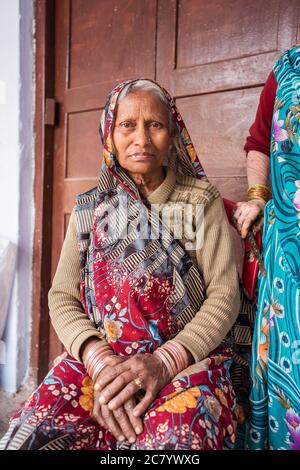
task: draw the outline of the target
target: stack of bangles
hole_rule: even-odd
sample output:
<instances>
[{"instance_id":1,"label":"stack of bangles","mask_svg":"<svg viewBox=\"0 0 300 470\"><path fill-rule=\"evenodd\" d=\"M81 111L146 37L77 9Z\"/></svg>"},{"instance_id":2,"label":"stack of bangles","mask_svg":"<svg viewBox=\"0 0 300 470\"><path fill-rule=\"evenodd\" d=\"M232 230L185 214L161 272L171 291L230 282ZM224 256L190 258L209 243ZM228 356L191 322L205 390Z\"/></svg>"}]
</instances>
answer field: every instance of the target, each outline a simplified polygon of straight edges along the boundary
<instances>
[{"instance_id":1,"label":"stack of bangles","mask_svg":"<svg viewBox=\"0 0 300 470\"><path fill-rule=\"evenodd\" d=\"M262 200L266 202L271 199L272 195L271 189L267 186L262 184L256 184L248 188L247 193L247 201L253 200L254 199L258 199Z\"/></svg>"},{"instance_id":2,"label":"stack of bangles","mask_svg":"<svg viewBox=\"0 0 300 470\"><path fill-rule=\"evenodd\" d=\"M187 352L183 346L179 343L173 340L170 340L160 347L155 350L153 354L160 358L160 360L164 363L171 378L172 379L180 372L189 366L189 360Z\"/></svg>"},{"instance_id":3,"label":"stack of bangles","mask_svg":"<svg viewBox=\"0 0 300 470\"><path fill-rule=\"evenodd\" d=\"M107 342L100 341L93 344L89 349L86 356L85 364L88 374L94 382L95 382L99 374L104 368L106 364L104 360L106 357L114 355L113 351Z\"/></svg>"}]
</instances>

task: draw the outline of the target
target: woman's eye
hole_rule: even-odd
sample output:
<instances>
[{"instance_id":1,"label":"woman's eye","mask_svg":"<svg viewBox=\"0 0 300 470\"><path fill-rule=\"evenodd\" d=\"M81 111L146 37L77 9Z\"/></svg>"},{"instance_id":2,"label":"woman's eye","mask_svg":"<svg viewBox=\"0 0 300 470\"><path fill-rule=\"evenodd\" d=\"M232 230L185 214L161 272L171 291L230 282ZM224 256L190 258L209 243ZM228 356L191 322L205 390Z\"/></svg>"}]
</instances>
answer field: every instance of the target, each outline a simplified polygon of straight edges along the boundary
<instances>
[{"instance_id":1,"label":"woman's eye","mask_svg":"<svg viewBox=\"0 0 300 470\"><path fill-rule=\"evenodd\" d=\"M121 122L119 125L120 128L127 129L134 128L136 124L135 122L129 121L124 121L125 122ZM160 122L154 121L152 123L151 121L148 125L147 124L148 128L159 129L163 127L163 126Z\"/></svg>"},{"instance_id":2,"label":"woman's eye","mask_svg":"<svg viewBox=\"0 0 300 470\"><path fill-rule=\"evenodd\" d=\"M162 128L162 124L158 122L152 122L151 124L150 122L150 127L157 128Z\"/></svg>"},{"instance_id":3,"label":"woman's eye","mask_svg":"<svg viewBox=\"0 0 300 470\"><path fill-rule=\"evenodd\" d=\"M126 128L126 129L134 126L134 123L133 123L129 121L125 121L127 122L122 122L120 125L121 127Z\"/></svg>"}]
</instances>

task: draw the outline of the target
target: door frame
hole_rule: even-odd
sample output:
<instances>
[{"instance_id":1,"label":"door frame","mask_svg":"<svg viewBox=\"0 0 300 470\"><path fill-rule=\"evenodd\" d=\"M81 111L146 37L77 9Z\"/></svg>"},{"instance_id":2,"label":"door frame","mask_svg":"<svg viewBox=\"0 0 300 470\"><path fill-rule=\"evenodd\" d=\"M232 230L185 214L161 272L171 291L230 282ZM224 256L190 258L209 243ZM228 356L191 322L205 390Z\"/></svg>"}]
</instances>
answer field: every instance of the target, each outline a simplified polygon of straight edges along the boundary
<instances>
[{"instance_id":1,"label":"door frame","mask_svg":"<svg viewBox=\"0 0 300 470\"><path fill-rule=\"evenodd\" d=\"M33 380L39 383L48 371L49 361L49 331L50 323L48 307L48 292L51 286L51 258L52 232L53 144L54 113L55 109L54 90L55 45L54 41L55 23L55 0L34 0L34 10L36 53L35 76L35 110L34 123L35 143L34 147L35 151L34 199L35 209L35 221L33 246L32 277L32 327L31 350L31 373Z\"/></svg>"},{"instance_id":2,"label":"door frame","mask_svg":"<svg viewBox=\"0 0 300 470\"><path fill-rule=\"evenodd\" d=\"M35 39L36 43L35 84L35 109L34 124L35 142L34 146L35 152L35 158L34 195L35 213L32 269L32 321L31 356L31 373L34 380L39 384L49 369L50 331L50 320L48 308L48 292L51 286L52 219L53 189L53 167L55 108L59 105L55 103L55 33L56 21L55 10L56 0L34 0ZM158 8L175 8L175 1L173 0L169 3L159 0ZM300 42L300 6L298 12L297 42Z\"/></svg>"}]
</instances>

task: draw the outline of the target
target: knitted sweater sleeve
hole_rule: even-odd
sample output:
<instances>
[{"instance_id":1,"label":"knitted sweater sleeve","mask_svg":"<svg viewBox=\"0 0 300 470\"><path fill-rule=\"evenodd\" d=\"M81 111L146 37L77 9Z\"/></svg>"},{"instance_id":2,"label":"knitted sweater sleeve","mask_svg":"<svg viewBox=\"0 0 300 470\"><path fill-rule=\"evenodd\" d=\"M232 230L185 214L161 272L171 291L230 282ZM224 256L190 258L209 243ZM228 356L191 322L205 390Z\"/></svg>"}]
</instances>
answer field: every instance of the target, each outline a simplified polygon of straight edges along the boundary
<instances>
[{"instance_id":1,"label":"knitted sweater sleeve","mask_svg":"<svg viewBox=\"0 0 300 470\"><path fill-rule=\"evenodd\" d=\"M80 300L80 289L79 285L80 273L79 250L77 244L77 238L74 209L71 214L68 227L57 268L48 297L49 311L52 324L60 340L63 344L68 352L76 359L81 362L80 349L84 342L89 338L95 336L102 340L102 335L98 331L87 316Z\"/></svg>"},{"instance_id":2,"label":"knitted sweater sleeve","mask_svg":"<svg viewBox=\"0 0 300 470\"><path fill-rule=\"evenodd\" d=\"M204 219L204 242L202 248L197 251L196 256L198 267L203 276L206 292L206 298L200 309L195 316L174 339L182 344L193 356L196 362L204 358L219 345L232 326L238 315L240 304L238 273L236 268L233 243L229 225L221 196L205 206Z\"/></svg>"}]
</instances>

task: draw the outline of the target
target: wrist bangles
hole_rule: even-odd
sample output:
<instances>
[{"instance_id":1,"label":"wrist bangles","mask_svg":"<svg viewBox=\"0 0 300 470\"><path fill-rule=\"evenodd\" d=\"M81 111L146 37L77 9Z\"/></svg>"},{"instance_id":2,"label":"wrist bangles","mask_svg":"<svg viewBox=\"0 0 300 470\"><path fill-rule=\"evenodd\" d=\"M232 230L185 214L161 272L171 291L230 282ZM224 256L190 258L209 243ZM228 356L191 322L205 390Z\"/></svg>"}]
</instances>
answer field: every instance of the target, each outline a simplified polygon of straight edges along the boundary
<instances>
[{"instance_id":1,"label":"wrist bangles","mask_svg":"<svg viewBox=\"0 0 300 470\"><path fill-rule=\"evenodd\" d=\"M179 343L173 340L169 340L163 345L156 349L153 354L157 356L164 364L172 380L179 372L180 372L186 368L189 364L189 360L187 352L183 346Z\"/></svg>"},{"instance_id":2,"label":"wrist bangles","mask_svg":"<svg viewBox=\"0 0 300 470\"><path fill-rule=\"evenodd\" d=\"M267 203L270 198L271 200L272 194L271 190L268 186L261 184L256 184L251 186L250 186L247 191L247 201L249 201L255 199L259 199Z\"/></svg>"},{"instance_id":3,"label":"wrist bangles","mask_svg":"<svg viewBox=\"0 0 300 470\"><path fill-rule=\"evenodd\" d=\"M114 353L109 344L105 342L100 341L93 344L88 350L86 355L85 366L87 370L88 374L95 383L97 378L100 373L104 368L106 364L104 360L106 357L114 355Z\"/></svg>"}]
</instances>

